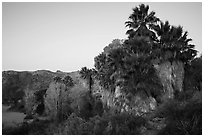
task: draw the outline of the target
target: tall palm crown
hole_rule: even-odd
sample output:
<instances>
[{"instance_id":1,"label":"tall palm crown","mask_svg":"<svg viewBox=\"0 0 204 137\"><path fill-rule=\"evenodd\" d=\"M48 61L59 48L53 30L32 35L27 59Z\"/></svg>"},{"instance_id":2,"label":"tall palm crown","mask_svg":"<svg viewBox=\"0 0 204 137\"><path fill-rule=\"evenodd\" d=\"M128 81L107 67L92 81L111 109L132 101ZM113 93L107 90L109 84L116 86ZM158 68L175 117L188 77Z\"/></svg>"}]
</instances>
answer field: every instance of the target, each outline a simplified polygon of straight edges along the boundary
<instances>
[{"instance_id":1,"label":"tall palm crown","mask_svg":"<svg viewBox=\"0 0 204 137\"><path fill-rule=\"evenodd\" d=\"M89 79L89 78L91 75L91 70L86 67L83 67L80 71L81 77L84 79Z\"/></svg>"},{"instance_id":2,"label":"tall palm crown","mask_svg":"<svg viewBox=\"0 0 204 137\"><path fill-rule=\"evenodd\" d=\"M148 36L152 39L154 40L155 38L155 33L150 30L153 25L159 21L159 18L156 17L154 12L153 11L148 14L149 7L148 5L146 6L143 4L142 4L137 7L133 8L133 12L129 17L129 21L125 21L126 27L129 27L129 30L125 33L129 35L129 39L132 38L134 38L135 35L140 36Z\"/></svg>"},{"instance_id":3,"label":"tall palm crown","mask_svg":"<svg viewBox=\"0 0 204 137\"><path fill-rule=\"evenodd\" d=\"M165 57L163 54L164 59L174 59L181 60L185 63L192 59L197 55L197 51L195 50L194 49L195 45L189 44L190 41L192 41L192 39L188 39L187 37L188 33L187 32L183 32L183 28L180 26L177 27L169 25L169 23L167 20L165 23L161 22L159 24L152 27L154 29L158 36L157 37L158 42L157 45L160 49L161 50L160 52L165 54Z\"/></svg>"},{"instance_id":4,"label":"tall palm crown","mask_svg":"<svg viewBox=\"0 0 204 137\"><path fill-rule=\"evenodd\" d=\"M107 61L109 65L109 67L113 68L114 72L115 71L123 67L123 59L125 55L125 51L121 48L117 48L119 49L115 49L111 50L110 54L108 54L107 59Z\"/></svg>"},{"instance_id":5,"label":"tall palm crown","mask_svg":"<svg viewBox=\"0 0 204 137\"><path fill-rule=\"evenodd\" d=\"M92 87L94 80L93 82L93 78L92 78L95 73L95 70L91 69L86 68L88 67L83 67L80 71L80 73L82 78L87 80L88 82L89 88L89 92L91 95L92 91Z\"/></svg>"}]
</instances>

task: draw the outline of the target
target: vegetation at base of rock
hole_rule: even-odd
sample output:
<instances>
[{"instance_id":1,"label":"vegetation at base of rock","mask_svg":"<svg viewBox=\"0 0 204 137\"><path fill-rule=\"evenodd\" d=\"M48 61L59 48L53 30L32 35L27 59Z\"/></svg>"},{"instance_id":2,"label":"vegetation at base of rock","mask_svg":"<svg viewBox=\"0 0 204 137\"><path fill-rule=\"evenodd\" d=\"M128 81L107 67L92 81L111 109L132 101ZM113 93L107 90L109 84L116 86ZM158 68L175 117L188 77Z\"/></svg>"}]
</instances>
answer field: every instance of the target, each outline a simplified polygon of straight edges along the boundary
<instances>
[{"instance_id":1,"label":"vegetation at base of rock","mask_svg":"<svg viewBox=\"0 0 204 137\"><path fill-rule=\"evenodd\" d=\"M46 126L50 124L50 121L36 121L30 124L28 124L24 123L16 127L8 127L2 126L2 135L41 135L46 133L45 129L48 127Z\"/></svg>"},{"instance_id":2,"label":"vegetation at base of rock","mask_svg":"<svg viewBox=\"0 0 204 137\"><path fill-rule=\"evenodd\" d=\"M85 120L73 113L74 114L71 114L67 120L61 124L55 129L53 134L56 133L63 135L78 135L76 134L85 135L109 135L136 134L140 134L140 128L145 125L146 121L142 117L132 116L134 115L120 114L103 114L103 116L98 116L98 115L93 117L88 120Z\"/></svg>"},{"instance_id":3,"label":"vegetation at base of rock","mask_svg":"<svg viewBox=\"0 0 204 137\"><path fill-rule=\"evenodd\" d=\"M157 115L160 117L164 117L166 120L166 127L162 129L159 133L159 134L176 135L201 135L202 133L202 98L197 96L201 96L201 93L196 93L190 100L182 101L174 100L170 100L158 108Z\"/></svg>"}]
</instances>

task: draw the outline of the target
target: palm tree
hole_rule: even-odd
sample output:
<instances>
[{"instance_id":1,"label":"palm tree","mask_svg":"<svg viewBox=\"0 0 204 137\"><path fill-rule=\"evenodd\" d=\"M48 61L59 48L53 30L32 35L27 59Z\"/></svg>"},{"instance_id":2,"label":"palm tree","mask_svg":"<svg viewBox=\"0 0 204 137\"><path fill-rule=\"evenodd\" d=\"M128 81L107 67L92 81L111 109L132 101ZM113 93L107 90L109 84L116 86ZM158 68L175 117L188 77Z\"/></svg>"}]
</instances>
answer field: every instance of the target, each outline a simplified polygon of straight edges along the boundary
<instances>
[{"instance_id":1,"label":"palm tree","mask_svg":"<svg viewBox=\"0 0 204 137\"><path fill-rule=\"evenodd\" d=\"M148 4L146 7L144 4L142 4L137 7L133 8L133 12L129 17L129 21L125 21L126 27L129 27L129 30L125 33L129 35L129 39L134 38L136 36L148 36L151 40L155 40L155 36L156 37L153 31L150 30L152 26L154 26L159 20L160 19L155 16L155 12L151 11L153 12L148 13L149 8Z\"/></svg>"},{"instance_id":2,"label":"palm tree","mask_svg":"<svg viewBox=\"0 0 204 137\"><path fill-rule=\"evenodd\" d=\"M109 65L109 67L110 67L115 71L122 68L123 64L123 59L125 55L125 51L121 48L119 48L111 50L109 54L108 53L107 61Z\"/></svg>"},{"instance_id":3,"label":"palm tree","mask_svg":"<svg viewBox=\"0 0 204 137\"><path fill-rule=\"evenodd\" d=\"M94 58L94 63L95 69L99 72L103 70L105 66L106 62L106 58L107 58L105 53L102 53L100 54Z\"/></svg>"},{"instance_id":4,"label":"palm tree","mask_svg":"<svg viewBox=\"0 0 204 137\"><path fill-rule=\"evenodd\" d=\"M92 86L93 82L92 75L94 74L94 70L90 69L86 68L88 67L83 67L80 71L80 73L82 78L87 80L89 84L89 92L91 96L92 90Z\"/></svg>"},{"instance_id":5,"label":"palm tree","mask_svg":"<svg viewBox=\"0 0 204 137\"><path fill-rule=\"evenodd\" d=\"M165 23L161 22L159 24L152 27L155 31L157 35L157 39L158 41L157 46L159 46L155 48L160 49L160 50L163 54L163 59L166 60L180 60L184 63L186 63L190 61L197 55L197 51L195 50L194 49L195 46L188 43L193 40L187 38L188 33L187 32L183 32L183 28L181 26L175 27L176 26L171 26L167 20Z\"/></svg>"},{"instance_id":6,"label":"palm tree","mask_svg":"<svg viewBox=\"0 0 204 137\"><path fill-rule=\"evenodd\" d=\"M105 47L103 52L96 57L95 58L95 67L97 70L97 79L101 82L99 82L101 86L102 86L107 89L111 89L113 91L114 89L115 79L117 79L116 76L117 73L118 75L119 69L120 71L123 65L123 61L122 60L124 56L124 49L123 40L118 39L114 39L109 45Z\"/></svg>"},{"instance_id":7,"label":"palm tree","mask_svg":"<svg viewBox=\"0 0 204 137\"><path fill-rule=\"evenodd\" d=\"M72 78L68 75L64 77L62 81L63 81L63 82L67 87L71 87L74 86L74 83Z\"/></svg>"},{"instance_id":8,"label":"palm tree","mask_svg":"<svg viewBox=\"0 0 204 137\"><path fill-rule=\"evenodd\" d=\"M153 50L154 55L159 53L159 55L156 55L160 61L160 64L157 70L159 71L159 75L162 76L164 74L166 74L162 81L164 86L169 94L173 99L173 94L177 91L181 92L183 90L184 70L184 65L188 63L190 61L196 56L197 52L198 51L194 50L194 45L188 43L193 39L188 39L187 36L188 33L183 31L183 29L181 26L175 27L176 26L171 26L167 20L165 23L161 22L157 25L153 26L152 29L156 32L157 36L157 43Z\"/></svg>"},{"instance_id":9,"label":"palm tree","mask_svg":"<svg viewBox=\"0 0 204 137\"><path fill-rule=\"evenodd\" d=\"M142 54L134 53L129 56L126 56L124 60L124 64L126 72L125 71L124 80L125 90L134 94L137 92L141 92L142 91L146 93L147 97L149 97L153 95L154 94L160 94L161 88L161 86L157 76L155 70L152 65L150 58L150 57L145 54Z\"/></svg>"},{"instance_id":10,"label":"palm tree","mask_svg":"<svg viewBox=\"0 0 204 137\"><path fill-rule=\"evenodd\" d=\"M61 82L62 80L62 78L58 76L55 76L53 79L54 82Z\"/></svg>"}]
</instances>

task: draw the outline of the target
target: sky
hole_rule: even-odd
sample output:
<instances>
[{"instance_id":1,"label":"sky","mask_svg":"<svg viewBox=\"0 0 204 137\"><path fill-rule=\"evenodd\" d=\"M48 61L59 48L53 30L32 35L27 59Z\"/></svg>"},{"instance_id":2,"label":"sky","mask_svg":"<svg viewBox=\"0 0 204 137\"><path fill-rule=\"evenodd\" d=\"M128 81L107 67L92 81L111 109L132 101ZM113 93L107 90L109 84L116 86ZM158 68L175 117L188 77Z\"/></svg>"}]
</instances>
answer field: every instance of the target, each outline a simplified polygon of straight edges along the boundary
<instances>
[{"instance_id":1,"label":"sky","mask_svg":"<svg viewBox=\"0 0 204 137\"><path fill-rule=\"evenodd\" d=\"M102 52L104 47L111 43L113 39L124 39L128 38L125 34L128 28L125 28L125 21L127 21L129 16L132 12L132 8L141 4L136 2L128 3L123 2L111 3L110 2L106 3L70 3L35 3L27 2L29 3L18 2L14 3L10 2L4 2L2 6L2 70L32 71L44 69L54 71L60 70L62 71L69 72L79 70L83 67L86 66L90 68L94 67L94 59L98 54ZM196 45L196 49L201 53L202 49L202 3L189 3L191 2L183 3L147 3L143 2L150 7L149 11L155 11L157 16L163 21L168 20L170 24L176 26L181 25L186 32L187 30L189 34L188 36L193 39L192 43Z\"/></svg>"}]
</instances>

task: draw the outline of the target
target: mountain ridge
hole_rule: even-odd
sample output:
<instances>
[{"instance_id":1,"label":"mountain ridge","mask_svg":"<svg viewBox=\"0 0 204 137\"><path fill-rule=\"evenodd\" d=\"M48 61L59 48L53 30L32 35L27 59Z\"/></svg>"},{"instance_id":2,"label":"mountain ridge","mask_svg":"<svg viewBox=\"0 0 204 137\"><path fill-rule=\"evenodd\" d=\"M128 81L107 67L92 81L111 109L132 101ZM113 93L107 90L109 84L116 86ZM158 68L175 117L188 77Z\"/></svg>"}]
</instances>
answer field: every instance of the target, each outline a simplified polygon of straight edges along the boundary
<instances>
[{"instance_id":1,"label":"mountain ridge","mask_svg":"<svg viewBox=\"0 0 204 137\"><path fill-rule=\"evenodd\" d=\"M77 75L78 71L70 72L65 72L61 71L53 72L49 70L45 70L27 71L21 71L10 70L6 71L2 71L2 99L3 103L17 103L17 101L22 99L24 95L25 89L34 90L34 91L46 89L50 86L49 85L53 80L53 78L57 76L62 78L68 75L70 75L72 78L77 79Z\"/></svg>"}]
</instances>

